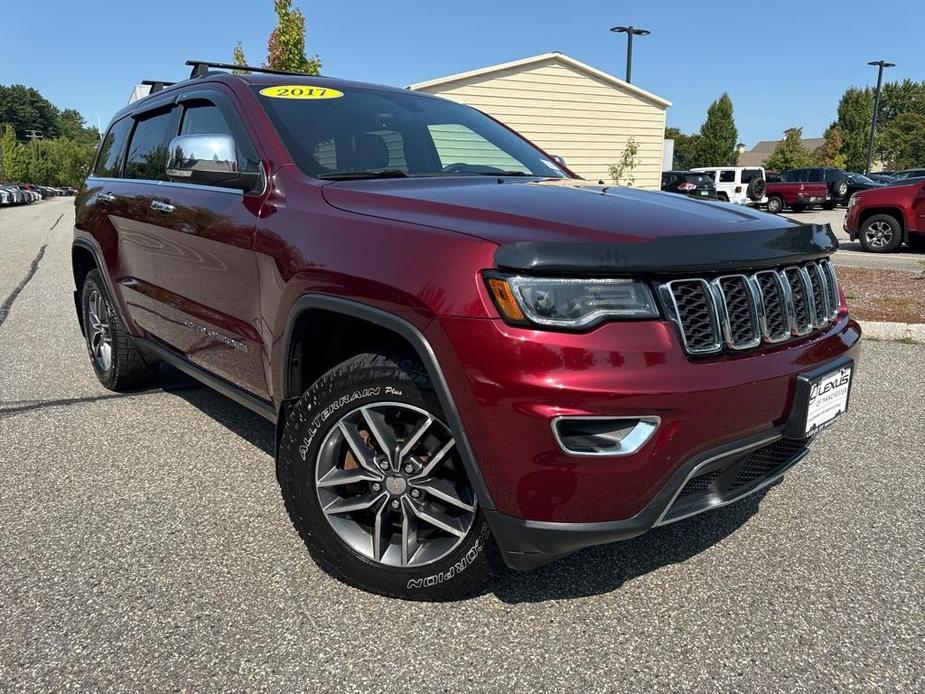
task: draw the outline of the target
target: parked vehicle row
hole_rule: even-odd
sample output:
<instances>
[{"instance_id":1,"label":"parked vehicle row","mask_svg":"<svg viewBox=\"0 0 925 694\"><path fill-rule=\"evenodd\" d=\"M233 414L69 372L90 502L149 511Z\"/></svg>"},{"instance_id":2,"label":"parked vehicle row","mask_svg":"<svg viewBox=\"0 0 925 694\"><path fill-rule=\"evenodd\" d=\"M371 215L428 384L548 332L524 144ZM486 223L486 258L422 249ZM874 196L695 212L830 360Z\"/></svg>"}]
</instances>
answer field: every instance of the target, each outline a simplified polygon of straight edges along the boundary
<instances>
[{"instance_id":1,"label":"parked vehicle row","mask_svg":"<svg viewBox=\"0 0 925 694\"><path fill-rule=\"evenodd\" d=\"M667 171L662 174L661 190L703 199L709 199L743 205L752 205L763 204L767 202L765 195L766 182L764 169L760 167L703 167L684 171Z\"/></svg>"},{"instance_id":2,"label":"parked vehicle row","mask_svg":"<svg viewBox=\"0 0 925 694\"><path fill-rule=\"evenodd\" d=\"M46 198L58 196L72 196L76 194L76 190L69 187L52 187L29 184L0 183L0 206L7 206L29 204Z\"/></svg>"}]
</instances>

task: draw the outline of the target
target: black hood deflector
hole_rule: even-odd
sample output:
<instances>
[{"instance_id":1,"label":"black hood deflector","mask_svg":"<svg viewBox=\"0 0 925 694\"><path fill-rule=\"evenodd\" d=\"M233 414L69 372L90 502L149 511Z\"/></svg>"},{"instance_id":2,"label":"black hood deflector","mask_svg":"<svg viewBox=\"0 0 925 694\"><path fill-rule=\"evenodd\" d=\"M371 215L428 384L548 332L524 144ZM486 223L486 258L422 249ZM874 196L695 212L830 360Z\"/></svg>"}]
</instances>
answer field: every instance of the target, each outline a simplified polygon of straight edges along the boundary
<instances>
[{"instance_id":1,"label":"black hood deflector","mask_svg":"<svg viewBox=\"0 0 925 694\"><path fill-rule=\"evenodd\" d=\"M792 264L830 255L838 248L838 242L830 226L812 224L764 230L681 236L666 236L636 243L544 242L520 242L500 246L495 253L495 261L498 268L537 274L623 275L644 273L673 274L742 271Z\"/></svg>"}]
</instances>

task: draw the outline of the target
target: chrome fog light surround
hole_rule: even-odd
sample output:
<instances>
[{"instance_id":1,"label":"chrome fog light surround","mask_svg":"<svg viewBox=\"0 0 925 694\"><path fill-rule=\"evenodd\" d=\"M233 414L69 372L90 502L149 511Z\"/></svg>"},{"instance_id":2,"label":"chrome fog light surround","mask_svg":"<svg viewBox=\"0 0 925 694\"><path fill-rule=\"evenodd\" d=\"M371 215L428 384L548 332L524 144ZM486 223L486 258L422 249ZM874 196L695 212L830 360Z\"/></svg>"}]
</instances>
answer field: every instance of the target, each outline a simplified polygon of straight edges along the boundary
<instances>
[{"instance_id":1,"label":"chrome fog light surround","mask_svg":"<svg viewBox=\"0 0 925 694\"><path fill-rule=\"evenodd\" d=\"M661 422L661 417L653 415L627 416L605 416L565 415L556 417L552 421L552 430L556 441L562 451L571 456L602 457L626 456L636 453L651 439ZM580 448L574 444L584 439ZM581 426L583 422L587 424L583 431Z\"/></svg>"}]
</instances>

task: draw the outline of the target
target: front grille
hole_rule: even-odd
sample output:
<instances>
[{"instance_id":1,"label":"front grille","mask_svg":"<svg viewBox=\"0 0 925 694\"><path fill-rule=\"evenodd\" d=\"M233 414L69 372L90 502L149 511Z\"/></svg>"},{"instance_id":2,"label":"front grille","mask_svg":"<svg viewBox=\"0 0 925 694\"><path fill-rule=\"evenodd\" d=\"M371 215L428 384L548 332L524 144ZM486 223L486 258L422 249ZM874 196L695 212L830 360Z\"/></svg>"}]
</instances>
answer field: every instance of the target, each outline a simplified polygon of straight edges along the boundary
<instances>
[{"instance_id":1,"label":"front grille","mask_svg":"<svg viewBox=\"0 0 925 694\"><path fill-rule=\"evenodd\" d=\"M803 449L805 445L803 442L785 439L781 439L754 451L742 462L738 471L729 488L734 489L753 483L757 480L770 476L777 469L789 463L799 451Z\"/></svg>"},{"instance_id":2,"label":"front grille","mask_svg":"<svg viewBox=\"0 0 925 694\"><path fill-rule=\"evenodd\" d=\"M761 271L751 275L738 274L721 276L713 279L695 278L669 281L660 286L660 293L668 314L680 329L685 350L691 354L720 353L723 349L742 350L756 347L763 342L772 343L807 334L832 322L838 314L839 296L834 268L828 258L798 266Z\"/></svg>"},{"instance_id":3,"label":"front grille","mask_svg":"<svg viewBox=\"0 0 925 694\"><path fill-rule=\"evenodd\" d=\"M707 491L720 475L722 471L718 470L697 476L688 481L682 490L678 495L679 498Z\"/></svg>"}]
</instances>

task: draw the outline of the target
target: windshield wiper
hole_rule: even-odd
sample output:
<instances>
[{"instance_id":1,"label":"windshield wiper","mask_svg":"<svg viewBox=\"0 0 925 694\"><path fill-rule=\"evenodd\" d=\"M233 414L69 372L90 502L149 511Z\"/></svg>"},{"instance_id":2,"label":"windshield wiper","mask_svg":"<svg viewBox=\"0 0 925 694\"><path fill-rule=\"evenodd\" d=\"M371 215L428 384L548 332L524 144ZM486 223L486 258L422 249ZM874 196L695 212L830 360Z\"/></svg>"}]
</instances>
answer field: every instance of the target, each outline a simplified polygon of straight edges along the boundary
<instances>
[{"instance_id":1,"label":"windshield wiper","mask_svg":"<svg viewBox=\"0 0 925 694\"><path fill-rule=\"evenodd\" d=\"M321 179L332 180L357 180L368 179L391 178L401 178L408 177L407 172L397 170L369 171L348 171L319 174L317 177Z\"/></svg>"}]
</instances>

